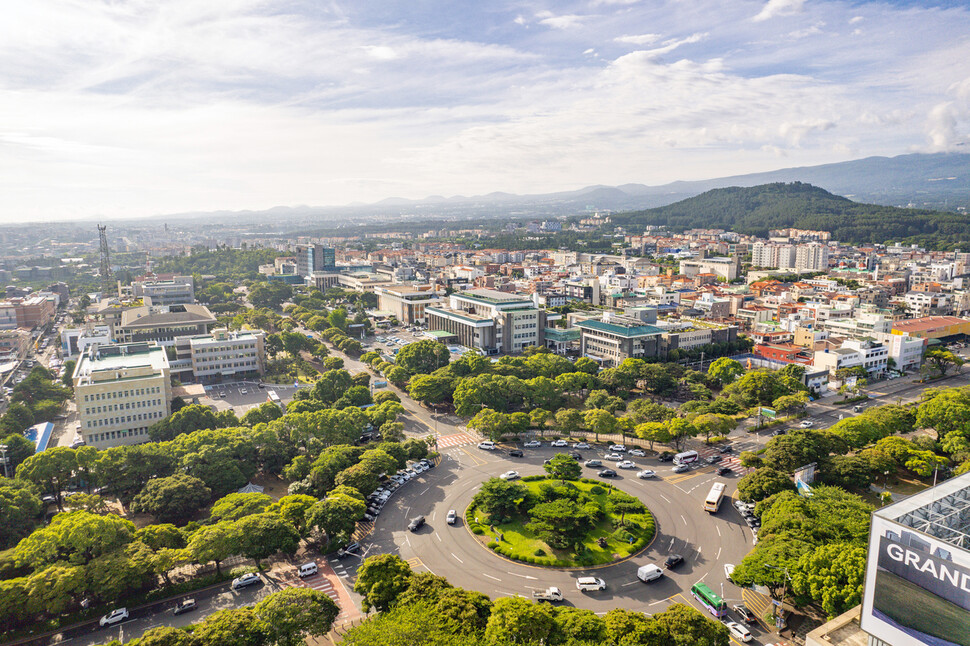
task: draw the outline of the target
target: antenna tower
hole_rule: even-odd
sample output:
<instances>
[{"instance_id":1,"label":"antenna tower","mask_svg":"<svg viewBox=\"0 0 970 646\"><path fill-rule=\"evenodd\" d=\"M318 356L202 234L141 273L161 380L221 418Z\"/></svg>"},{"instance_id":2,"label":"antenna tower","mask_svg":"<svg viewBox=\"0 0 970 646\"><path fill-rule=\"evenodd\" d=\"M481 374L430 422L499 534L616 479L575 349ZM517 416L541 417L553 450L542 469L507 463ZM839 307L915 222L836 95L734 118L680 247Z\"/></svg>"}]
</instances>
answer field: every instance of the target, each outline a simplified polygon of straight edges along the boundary
<instances>
[{"instance_id":1,"label":"antenna tower","mask_svg":"<svg viewBox=\"0 0 970 646\"><path fill-rule=\"evenodd\" d=\"M102 290L104 297L111 292L111 275L109 257L109 250L106 235L106 225L98 225L100 253L100 275L102 283Z\"/></svg>"}]
</instances>

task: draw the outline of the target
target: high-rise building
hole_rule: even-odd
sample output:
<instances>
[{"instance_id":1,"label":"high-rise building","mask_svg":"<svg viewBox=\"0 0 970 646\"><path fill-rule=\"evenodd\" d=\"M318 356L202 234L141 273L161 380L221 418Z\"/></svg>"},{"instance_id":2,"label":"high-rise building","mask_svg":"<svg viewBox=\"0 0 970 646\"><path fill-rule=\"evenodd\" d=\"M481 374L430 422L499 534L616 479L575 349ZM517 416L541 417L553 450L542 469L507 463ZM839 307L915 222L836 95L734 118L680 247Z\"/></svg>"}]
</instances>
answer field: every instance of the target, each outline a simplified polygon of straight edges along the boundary
<instances>
[{"instance_id":1,"label":"high-rise building","mask_svg":"<svg viewBox=\"0 0 970 646\"><path fill-rule=\"evenodd\" d=\"M296 270L298 275L305 277L310 277L314 271L333 271L336 269L335 260L335 249L318 244L310 244L297 246L296 263Z\"/></svg>"}]
</instances>

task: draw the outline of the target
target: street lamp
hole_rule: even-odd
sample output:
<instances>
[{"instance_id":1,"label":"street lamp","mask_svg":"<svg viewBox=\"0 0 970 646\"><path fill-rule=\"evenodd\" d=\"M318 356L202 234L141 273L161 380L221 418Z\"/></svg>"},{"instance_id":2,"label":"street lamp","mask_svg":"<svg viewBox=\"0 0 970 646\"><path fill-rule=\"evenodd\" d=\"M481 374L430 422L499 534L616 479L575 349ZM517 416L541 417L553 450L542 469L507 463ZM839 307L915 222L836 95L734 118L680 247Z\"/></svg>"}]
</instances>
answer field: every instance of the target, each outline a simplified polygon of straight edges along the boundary
<instances>
[{"instance_id":1,"label":"street lamp","mask_svg":"<svg viewBox=\"0 0 970 646\"><path fill-rule=\"evenodd\" d=\"M2 444L4 445L0 445L0 456L2 456L2 460L4 467L4 476L9 478L9 472L8 459L6 453L8 449L8 445Z\"/></svg>"},{"instance_id":2,"label":"street lamp","mask_svg":"<svg viewBox=\"0 0 970 646\"><path fill-rule=\"evenodd\" d=\"M778 606L778 610L776 622L776 626L780 631L783 619L782 615L783 613L783 606L787 591L787 582L792 579L789 574L787 566L782 568L766 564L763 567L770 569L784 572L783 584L783 588L780 602Z\"/></svg>"}]
</instances>

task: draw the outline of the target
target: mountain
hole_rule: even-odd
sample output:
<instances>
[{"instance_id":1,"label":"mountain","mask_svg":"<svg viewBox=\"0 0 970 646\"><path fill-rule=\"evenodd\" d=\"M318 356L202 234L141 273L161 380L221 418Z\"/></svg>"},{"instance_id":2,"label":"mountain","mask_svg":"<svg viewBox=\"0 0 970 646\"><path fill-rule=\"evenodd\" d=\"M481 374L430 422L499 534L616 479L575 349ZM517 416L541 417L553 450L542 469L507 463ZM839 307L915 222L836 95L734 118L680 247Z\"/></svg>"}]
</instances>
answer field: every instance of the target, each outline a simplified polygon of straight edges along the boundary
<instances>
[{"instance_id":1,"label":"mountain","mask_svg":"<svg viewBox=\"0 0 970 646\"><path fill-rule=\"evenodd\" d=\"M796 182L763 184L759 186L720 188L662 207L612 215L612 224L627 226L663 225L673 230L696 228L721 228L765 237L769 230L792 227L804 229L830 231L835 240L859 244L898 241L928 245L935 248L953 248L970 240L970 221L965 214L903 208L856 202L809 184Z\"/></svg>"}]
</instances>

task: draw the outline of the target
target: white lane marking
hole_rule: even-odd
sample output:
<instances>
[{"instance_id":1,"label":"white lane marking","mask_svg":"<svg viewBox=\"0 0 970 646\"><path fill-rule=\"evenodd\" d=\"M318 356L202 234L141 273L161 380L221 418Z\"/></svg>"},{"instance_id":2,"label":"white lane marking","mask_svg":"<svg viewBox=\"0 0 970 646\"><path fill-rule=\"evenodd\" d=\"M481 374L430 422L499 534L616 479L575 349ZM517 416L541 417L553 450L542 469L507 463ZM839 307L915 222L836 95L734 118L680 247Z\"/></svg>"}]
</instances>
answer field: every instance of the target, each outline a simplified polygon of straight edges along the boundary
<instances>
[{"instance_id":1,"label":"white lane marking","mask_svg":"<svg viewBox=\"0 0 970 646\"><path fill-rule=\"evenodd\" d=\"M683 521L685 524L686 526L687 524L687 523L686 519L682 514L681 517Z\"/></svg>"},{"instance_id":2,"label":"white lane marking","mask_svg":"<svg viewBox=\"0 0 970 646\"><path fill-rule=\"evenodd\" d=\"M507 572L508 574L531 580L537 580L537 577L530 576L528 575L524 575L511 572Z\"/></svg>"},{"instance_id":3,"label":"white lane marking","mask_svg":"<svg viewBox=\"0 0 970 646\"><path fill-rule=\"evenodd\" d=\"M451 553L452 556L461 563L463 564L463 560L453 553Z\"/></svg>"},{"instance_id":4,"label":"white lane marking","mask_svg":"<svg viewBox=\"0 0 970 646\"><path fill-rule=\"evenodd\" d=\"M700 581L703 581L709 573L710 572L706 573L700 578Z\"/></svg>"},{"instance_id":5,"label":"white lane marking","mask_svg":"<svg viewBox=\"0 0 970 646\"><path fill-rule=\"evenodd\" d=\"M671 504L671 502L667 497L662 494L660 494L660 497L664 499L668 504Z\"/></svg>"},{"instance_id":6,"label":"white lane marking","mask_svg":"<svg viewBox=\"0 0 970 646\"><path fill-rule=\"evenodd\" d=\"M718 532L719 538L721 535L721 531L719 526L716 526L717 534Z\"/></svg>"},{"instance_id":7,"label":"white lane marking","mask_svg":"<svg viewBox=\"0 0 970 646\"><path fill-rule=\"evenodd\" d=\"M666 602L668 600L666 599L659 599L649 604L647 604L651 606Z\"/></svg>"},{"instance_id":8,"label":"white lane marking","mask_svg":"<svg viewBox=\"0 0 970 646\"><path fill-rule=\"evenodd\" d=\"M442 542L442 540L438 533L436 531L434 534L435 536L439 541L440 542Z\"/></svg>"},{"instance_id":9,"label":"white lane marking","mask_svg":"<svg viewBox=\"0 0 970 646\"><path fill-rule=\"evenodd\" d=\"M426 487L419 495L423 495L428 491L430 490L430 486Z\"/></svg>"},{"instance_id":10,"label":"white lane marking","mask_svg":"<svg viewBox=\"0 0 970 646\"><path fill-rule=\"evenodd\" d=\"M639 582L637 581L632 581L621 585L621 587L626 587L632 585L634 585Z\"/></svg>"},{"instance_id":11,"label":"white lane marking","mask_svg":"<svg viewBox=\"0 0 970 646\"><path fill-rule=\"evenodd\" d=\"M721 549L720 546L716 555L715 560L718 560L720 556L721 552Z\"/></svg>"},{"instance_id":12,"label":"white lane marking","mask_svg":"<svg viewBox=\"0 0 970 646\"><path fill-rule=\"evenodd\" d=\"M676 539L673 537L672 536L670 543L670 545L668 549L672 548Z\"/></svg>"},{"instance_id":13,"label":"white lane marking","mask_svg":"<svg viewBox=\"0 0 970 646\"><path fill-rule=\"evenodd\" d=\"M482 573L483 576L487 577L496 581L500 581L502 580L498 578L490 575L486 573Z\"/></svg>"},{"instance_id":14,"label":"white lane marking","mask_svg":"<svg viewBox=\"0 0 970 646\"><path fill-rule=\"evenodd\" d=\"M408 506L405 510L405 516L408 516L410 511L410 506Z\"/></svg>"}]
</instances>

